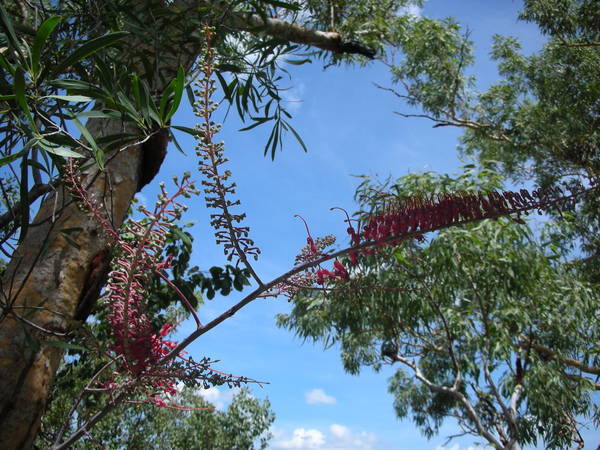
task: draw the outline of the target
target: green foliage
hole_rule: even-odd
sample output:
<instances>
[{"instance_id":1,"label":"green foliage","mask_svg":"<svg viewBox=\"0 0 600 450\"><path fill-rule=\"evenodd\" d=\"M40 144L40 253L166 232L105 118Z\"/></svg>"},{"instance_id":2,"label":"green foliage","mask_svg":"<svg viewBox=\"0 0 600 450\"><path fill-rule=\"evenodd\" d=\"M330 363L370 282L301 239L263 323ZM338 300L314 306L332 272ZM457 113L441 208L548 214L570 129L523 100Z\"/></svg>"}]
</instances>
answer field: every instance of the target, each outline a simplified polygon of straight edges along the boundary
<instances>
[{"instance_id":1,"label":"green foliage","mask_svg":"<svg viewBox=\"0 0 600 450\"><path fill-rule=\"evenodd\" d=\"M149 448L172 449L204 449L223 450L235 448L244 449L265 449L271 437L269 430L275 418L268 400L261 401L254 398L246 388L239 390L225 410L217 410L214 405L204 400L196 390L184 388L180 394L172 399L175 405L192 410L161 408L149 404L133 405L124 405L114 410L98 424L88 438L76 443L73 448L85 449L100 443L105 449L136 449ZM55 402L45 417L46 426L54 421L59 425L64 418L57 409ZM45 429L38 439L38 445L46 447L52 444L52 434Z\"/></svg>"},{"instance_id":2,"label":"green foliage","mask_svg":"<svg viewBox=\"0 0 600 450\"><path fill-rule=\"evenodd\" d=\"M535 23L548 38L540 51L531 55L524 55L517 39L496 34L490 56L497 61L500 80L481 93L474 89L474 78L467 73L473 61L471 43L467 36L453 20L412 19L399 18L389 30L397 30L390 34L391 47L387 55L399 89L392 92L423 111L419 114L399 114L403 116L423 117L435 121L435 126L454 126L466 129L461 144L462 154L484 161L496 160L505 174L517 181L532 181L541 189L556 186L566 179L576 177L586 183L599 176L600 162L598 121L600 89L600 22L597 2L593 0L525 0L521 19ZM600 230L597 219L600 210L597 198L590 197L579 205L550 213L556 221L553 238L566 247L571 246L579 267L587 272L591 280L599 280L597 259L600 254Z\"/></svg>"},{"instance_id":3,"label":"green foliage","mask_svg":"<svg viewBox=\"0 0 600 450\"><path fill-rule=\"evenodd\" d=\"M422 6L425 0L365 0L361 1L343 0L324 1L320 0L308 0L297 3L304 6L307 19L307 23L320 29L339 32L345 39L360 41L379 51L383 52L398 17L408 19L407 13L410 6ZM344 55L331 55L331 63L336 63L344 61L364 61L363 57Z\"/></svg>"},{"instance_id":4,"label":"green foliage","mask_svg":"<svg viewBox=\"0 0 600 450\"><path fill-rule=\"evenodd\" d=\"M593 0L524 0L525 9L519 18L537 23L544 33L558 38L578 40L582 43L598 43L600 36L598 25L600 14L597 3Z\"/></svg>"},{"instance_id":5,"label":"green foliage","mask_svg":"<svg viewBox=\"0 0 600 450\"><path fill-rule=\"evenodd\" d=\"M301 337L340 345L344 369L355 374L367 365L379 370L382 364L401 365L389 385L397 415L411 418L426 437L432 437L447 418L455 418L464 431L481 437L496 448L510 448L509 442L533 446L540 440L549 448L565 448L577 439L576 419L586 418L597 426L600 421L600 410L591 397L596 388L594 372L599 366L597 308L600 297L597 287L583 280L580 274L548 252L528 227L506 219L443 230L423 244L407 243L392 249L385 249L361 263L351 273L351 280L345 285L332 284L326 293L311 291L295 298L292 314L278 316L278 324L292 330ZM468 165L466 172L457 178L428 173L403 177L386 189L365 181L356 194L364 211L368 212L410 196L424 196L439 192L486 190L496 187L500 179L489 167L480 171ZM567 361L566 356L594 369L588 372Z\"/></svg>"},{"instance_id":6,"label":"green foliage","mask_svg":"<svg viewBox=\"0 0 600 450\"><path fill-rule=\"evenodd\" d=\"M165 256L172 258L173 265L170 270L172 283L188 298L194 307L199 305L198 300L200 295L205 294L208 299L213 299L217 292L224 296L229 295L233 290L242 291L244 287L250 284L248 270L228 265L222 268L217 266L212 267L207 271L201 271L198 266L190 266L190 260L194 238L191 234L180 227L176 226L170 232L165 249ZM164 283L159 277L155 277L152 282L150 303L155 304L162 309L168 307L173 301L173 293L171 288Z\"/></svg>"}]
</instances>

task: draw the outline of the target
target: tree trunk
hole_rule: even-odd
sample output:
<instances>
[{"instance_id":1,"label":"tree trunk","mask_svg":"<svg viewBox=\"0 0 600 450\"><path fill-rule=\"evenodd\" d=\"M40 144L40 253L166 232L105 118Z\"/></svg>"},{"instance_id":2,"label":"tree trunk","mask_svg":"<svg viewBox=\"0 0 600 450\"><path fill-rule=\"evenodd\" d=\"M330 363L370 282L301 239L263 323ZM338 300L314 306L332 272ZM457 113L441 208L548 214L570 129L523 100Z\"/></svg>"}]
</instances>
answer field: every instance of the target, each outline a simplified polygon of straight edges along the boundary
<instances>
[{"instance_id":1,"label":"tree trunk","mask_svg":"<svg viewBox=\"0 0 600 450\"><path fill-rule=\"evenodd\" d=\"M30 448L38 431L54 373L57 369L63 353L61 347L44 344L51 340L57 340L72 327L79 300L82 296L93 258L108 247L108 241L98 224L72 202L64 189L60 189L46 198L28 231L26 238L16 250L2 281L4 300L11 303L12 307L1 320L0 335L0 449ZM141 146L137 145L117 154L101 173L95 168L87 174L87 179L97 177L89 189L91 197L105 204L113 223L118 227L124 219L133 196L137 190L142 158ZM94 136L114 134L122 130L122 123L96 120L87 125ZM68 243L61 230L80 227L78 234L69 234L79 245L79 249Z\"/></svg>"}]
</instances>

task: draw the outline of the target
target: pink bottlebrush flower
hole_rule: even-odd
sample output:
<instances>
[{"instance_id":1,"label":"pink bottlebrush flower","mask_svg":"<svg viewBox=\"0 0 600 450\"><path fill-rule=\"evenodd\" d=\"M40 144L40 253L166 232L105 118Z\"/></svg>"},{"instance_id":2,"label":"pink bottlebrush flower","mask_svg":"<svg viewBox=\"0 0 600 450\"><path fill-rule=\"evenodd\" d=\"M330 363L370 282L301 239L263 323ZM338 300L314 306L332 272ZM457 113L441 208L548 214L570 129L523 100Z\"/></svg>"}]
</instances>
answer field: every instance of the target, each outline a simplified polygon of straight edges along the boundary
<instances>
[{"instance_id":1,"label":"pink bottlebrush flower","mask_svg":"<svg viewBox=\"0 0 600 450\"><path fill-rule=\"evenodd\" d=\"M174 328L174 326L173 325L169 323L165 323L162 327L159 334L160 334L161 337L164 337L171 333Z\"/></svg>"},{"instance_id":2,"label":"pink bottlebrush flower","mask_svg":"<svg viewBox=\"0 0 600 450\"><path fill-rule=\"evenodd\" d=\"M373 246L396 245L404 239L413 238L421 242L425 239L422 234L451 226L491 218L496 218L513 214L525 214L532 210L541 211L578 196L596 191L600 188L598 181L594 179L588 188L584 188L580 183L574 182L561 188L543 190L539 189L530 193L523 188L518 192L505 191L501 193L497 192L468 194L463 193L441 194L436 197L404 199L394 206L387 206L384 213L371 216L366 219L366 224L360 234L354 232L352 228L347 229L353 246L371 242ZM362 248L359 253L373 254L373 250L369 248ZM356 258L350 254L350 258L353 263ZM570 194L565 195L564 189Z\"/></svg>"},{"instance_id":3,"label":"pink bottlebrush flower","mask_svg":"<svg viewBox=\"0 0 600 450\"><path fill-rule=\"evenodd\" d=\"M316 282L319 284L323 285L328 280L332 278L335 278L335 275L329 271L325 269L318 269L316 273Z\"/></svg>"},{"instance_id":4,"label":"pink bottlebrush flower","mask_svg":"<svg viewBox=\"0 0 600 450\"><path fill-rule=\"evenodd\" d=\"M426 240L423 234L453 226L486 219L494 219L513 214L517 216L515 220L520 221L522 215L534 210L540 212L567 201L572 201L582 195L596 193L600 188L600 180L591 180L588 187L572 181L561 188L542 190L540 189L530 192L522 188L519 192L462 193L442 194L425 198L413 197L399 201L395 204L386 204L380 213L373 214L363 219L363 227L359 224L358 231L352 226L350 217L346 211L340 208L346 216L345 222L349 225L346 230L350 238L352 247L346 250L350 264L355 265L359 264L359 255L373 255L382 248L389 246L396 246L410 238L422 243ZM345 267L336 259L333 263L333 272L318 266L318 270L303 277L298 276L294 280L295 285L290 287L284 283L279 286L280 291L291 298L301 288L310 288L311 283L322 285L331 280L340 281L350 279L349 274ZM308 236L307 245L296 258L296 264L306 264L326 256L318 240L313 240L305 220L297 215L304 222Z\"/></svg>"},{"instance_id":5,"label":"pink bottlebrush flower","mask_svg":"<svg viewBox=\"0 0 600 450\"><path fill-rule=\"evenodd\" d=\"M308 238L307 236L307 244L309 248L311 253L314 255L318 254L317 248L313 239L309 236Z\"/></svg>"},{"instance_id":6,"label":"pink bottlebrush flower","mask_svg":"<svg viewBox=\"0 0 600 450\"><path fill-rule=\"evenodd\" d=\"M334 262L335 274L336 275L341 278L341 279L346 280L350 277L347 271L343 265L336 259Z\"/></svg>"}]
</instances>

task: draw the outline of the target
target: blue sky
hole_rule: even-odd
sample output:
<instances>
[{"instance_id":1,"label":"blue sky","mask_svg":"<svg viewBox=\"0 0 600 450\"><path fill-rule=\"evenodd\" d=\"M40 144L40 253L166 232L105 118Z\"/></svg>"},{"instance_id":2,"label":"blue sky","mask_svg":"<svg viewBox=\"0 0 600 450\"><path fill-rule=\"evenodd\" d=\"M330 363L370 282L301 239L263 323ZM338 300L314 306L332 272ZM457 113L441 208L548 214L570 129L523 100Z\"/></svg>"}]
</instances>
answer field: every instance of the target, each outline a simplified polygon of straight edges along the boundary
<instances>
[{"instance_id":1,"label":"blue sky","mask_svg":"<svg viewBox=\"0 0 600 450\"><path fill-rule=\"evenodd\" d=\"M288 270L306 238L303 224L292 216L299 213L308 221L313 236L335 234L345 244L345 227L340 214L328 211L332 205L354 210L353 193L359 181L354 175L365 174L383 178L421 171L454 172L459 165L456 148L460 131L449 127L434 129L426 120L400 118L392 111L410 111L399 99L374 87L373 82L389 86L389 75L386 68L378 64L367 67L322 68L317 62L311 65L288 67L292 76L287 97L295 117L293 123L310 150L306 155L291 138L274 162L261 156L268 130L236 131L241 127L232 113L224 124L220 139L225 141L228 166L232 173L252 237L261 249L261 256L255 267L264 280L268 280ZM277 416L273 430L272 448L314 449L441 449L447 435L459 431L451 422L446 425L439 437L426 441L409 420L397 421L392 406L392 397L387 392L387 380L396 368L386 367L378 374L366 369L359 377L344 374L336 347L326 350L319 344L303 343L288 332L274 327L274 315L291 310L285 299L269 299L256 301L190 346L188 350L196 358L207 356L220 360L217 369L271 383L252 391L259 397L268 397ZM542 40L534 26L516 21L520 1L430 0L419 13L436 18L454 16L471 30L478 62L474 69L482 88L497 80L495 66L488 57L493 32L522 38L525 51L538 49ZM184 220L195 222L192 231L195 237L194 263L204 269L225 263L222 250L215 245L203 199L194 199ZM159 175L162 179L197 166L193 154L194 142L182 135L181 142L190 156L183 158L173 147ZM243 294L235 293L228 298L217 297L201 308L200 317L205 322L241 299ZM210 389L204 396L220 405L225 405L232 394L225 389ZM175 117L174 124L193 126L195 119L186 105ZM476 439L470 438L456 441L460 449L467 449ZM181 325L181 335L194 329L192 322ZM151 189L142 193L143 198L152 199L153 193Z\"/></svg>"}]
</instances>

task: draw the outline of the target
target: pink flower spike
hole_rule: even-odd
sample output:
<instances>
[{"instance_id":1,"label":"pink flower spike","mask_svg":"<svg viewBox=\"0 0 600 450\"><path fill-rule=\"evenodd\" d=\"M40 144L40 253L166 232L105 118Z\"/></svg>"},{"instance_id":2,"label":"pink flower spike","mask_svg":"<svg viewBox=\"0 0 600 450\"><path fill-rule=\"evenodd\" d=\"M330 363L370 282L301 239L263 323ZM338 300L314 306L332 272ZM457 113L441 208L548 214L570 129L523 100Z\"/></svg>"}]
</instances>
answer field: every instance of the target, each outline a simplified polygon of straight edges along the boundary
<instances>
[{"instance_id":1,"label":"pink flower spike","mask_svg":"<svg viewBox=\"0 0 600 450\"><path fill-rule=\"evenodd\" d=\"M341 278L344 279L348 279L349 275L347 271L343 265L336 259L334 262L335 274Z\"/></svg>"}]
</instances>

